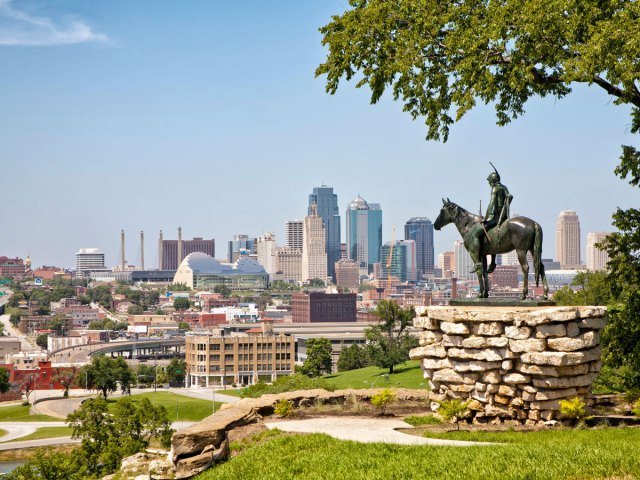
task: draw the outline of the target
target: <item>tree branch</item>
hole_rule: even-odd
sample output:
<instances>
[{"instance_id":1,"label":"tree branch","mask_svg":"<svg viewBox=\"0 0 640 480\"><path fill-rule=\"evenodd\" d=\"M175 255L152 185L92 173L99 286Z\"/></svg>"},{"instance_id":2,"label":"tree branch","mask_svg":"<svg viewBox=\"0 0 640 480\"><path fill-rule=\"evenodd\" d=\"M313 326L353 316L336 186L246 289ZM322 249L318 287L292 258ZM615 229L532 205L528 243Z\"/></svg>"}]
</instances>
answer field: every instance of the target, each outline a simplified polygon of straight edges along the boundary
<instances>
[{"instance_id":1,"label":"tree branch","mask_svg":"<svg viewBox=\"0 0 640 480\"><path fill-rule=\"evenodd\" d=\"M610 94L619 98L627 100L635 106L640 107L640 95L635 92L631 93L624 90L608 82L599 76L595 75L591 80Z\"/></svg>"}]
</instances>

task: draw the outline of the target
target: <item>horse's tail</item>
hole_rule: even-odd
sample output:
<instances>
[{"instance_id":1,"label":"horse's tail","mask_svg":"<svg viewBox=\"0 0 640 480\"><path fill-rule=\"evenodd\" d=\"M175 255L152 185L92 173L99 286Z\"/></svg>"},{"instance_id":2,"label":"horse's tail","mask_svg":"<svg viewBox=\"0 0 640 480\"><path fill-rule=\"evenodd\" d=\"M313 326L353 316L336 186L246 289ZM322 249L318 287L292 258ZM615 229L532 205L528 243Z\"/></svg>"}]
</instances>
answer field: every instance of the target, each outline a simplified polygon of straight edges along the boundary
<instances>
[{"instance_id":1,"label":"horse's tail","mask_svg":"<svg viewBox=\"0 0 640 480\"><path fill-rule=\"evenodd\" d=\"M536 286L539 286L539 280L541 275L544 271L544 267L542 263L542 252L543 234L542 229L538 223L534 221L534 237L533 254L535 278Z\"/></svg>"}]
</instances>

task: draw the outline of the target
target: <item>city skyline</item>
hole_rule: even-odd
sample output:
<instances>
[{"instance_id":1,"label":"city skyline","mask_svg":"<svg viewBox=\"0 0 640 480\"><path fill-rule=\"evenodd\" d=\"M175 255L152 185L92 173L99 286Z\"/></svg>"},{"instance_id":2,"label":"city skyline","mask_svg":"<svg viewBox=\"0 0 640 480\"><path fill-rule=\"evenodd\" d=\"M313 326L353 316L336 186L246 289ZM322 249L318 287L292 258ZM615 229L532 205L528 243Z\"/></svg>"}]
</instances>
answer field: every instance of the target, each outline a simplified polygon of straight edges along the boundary
<instances>
[{"instance_id":1,"label":"city skyline","mask_svg":"<svg viewBox=\"0 0 640 480\"><path fill-rule=\"evenodd\" d=\"M128 233L128 262L137 265L135 235L142 229L147 235L146 264L154 266L157 231L174 232L180 224L186 237L214 238L222 248L240 231L256 237L269 230L282 240L286 219L303 218L309 193L314 186L330 184L338 196L340 213L358 193L384 205L383 243L391 240L391 225L402 226L410 217L423 216L435 220L444 196L474 212L489 199L489 188L485 180L493 161L514 198L511 210L539 221L545 233L543 257L554 257L554 222L559 210L577 210L583 232L611 231L611 215L617 207L628 208L638 203L638 192L612 174L620 154L620 145L633 143L629 128L629 108L615 105L600 89L581 86L563 100L535 99L524 106L528 113L507 126L498 128L492 107L478 107L452 128L448 143L426 142L423 119L413 120L386 94L377 106L369 106L369 92L348 84L332 97L324 92L324 78L314 78L314 71L325 55L317 29L345 7L338 1L290 2L216 5L203 3L196 10L173 4L154 9L149 2L85 2L10 4L12 8L62 27L70 15L87 25L84 36L67 35L67 45L36 31L28 33L29 44L12 42L0 31L0 57L6 67L0 82L4 114L0 120L0 153L5 181L0 200L5 207L4 226L0 231L0 253L11 257L31 255L34 265L73 266L75 250L96 246L104 252L106 265L118 264L122 228ZM447 251L459 237L453 226L434 235L435 252Z\"/></svg>"}]
</instances>

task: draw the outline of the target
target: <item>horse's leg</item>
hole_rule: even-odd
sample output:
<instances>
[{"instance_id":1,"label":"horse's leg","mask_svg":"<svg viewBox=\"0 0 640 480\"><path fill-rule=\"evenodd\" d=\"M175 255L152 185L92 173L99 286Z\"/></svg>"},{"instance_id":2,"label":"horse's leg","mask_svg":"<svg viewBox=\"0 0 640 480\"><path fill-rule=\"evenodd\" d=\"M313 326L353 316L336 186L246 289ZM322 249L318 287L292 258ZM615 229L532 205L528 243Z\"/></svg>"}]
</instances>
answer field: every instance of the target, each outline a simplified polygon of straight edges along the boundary
<instances>
[{"instance_id":1,"label":"horse's leg","mask_svg":"<svg viewBox=\"0 0 640 480\"><path fill-rule=\"evenodd\" d=\"M483 256L482 260L483 284L483 298L488 298L489 296L489 292L490 288L488 275L487 264L487 257Z\"/></svg>"},{"instance_id":2,"label":"horse's leg","mask_svg":"<svg viewBox=\"0 0 640 480\"><path fill-rule=\"evenodd\" d=\"M492 273L495 270L496 266L496 255L494 254L492 255L491 256L491 261L490 265L488 269L488 273Z\"/></svg>"},{"instance_id":3,"label":"horse's leg","mask_svg":"<svg viewBox=\"0 0 640 480\"><path fill-rule=\"evenodd\" d=\"M545 272L544 265L541 264L540 269L540 273L542 278L543 288L543 299L548 299L548 290L549 290Z\"/></svg>"},{"instance_id":4,"label":"horse's leg","mask_svg":"<svg viewBox=\"0 0 640 480\"><path fill-rule=\"evenodd\" d=\"M521 299L524 300L527 298L528 290L528 279L529 267L527 259L527 249L523 250L517 250L518 261L519 261L523 275L523 289Z\"/></svg>"}]
</instances>

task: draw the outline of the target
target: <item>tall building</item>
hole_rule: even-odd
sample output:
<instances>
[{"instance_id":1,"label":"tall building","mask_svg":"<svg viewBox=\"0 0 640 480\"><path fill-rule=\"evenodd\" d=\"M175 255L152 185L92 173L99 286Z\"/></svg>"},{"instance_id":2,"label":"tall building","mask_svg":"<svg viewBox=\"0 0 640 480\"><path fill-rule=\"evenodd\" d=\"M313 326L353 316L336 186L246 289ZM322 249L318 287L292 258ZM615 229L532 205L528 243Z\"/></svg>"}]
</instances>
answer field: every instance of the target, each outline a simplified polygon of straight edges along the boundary
<instances>
[{"instance_id":1,"label":"tall building","mask_svg":"<svg viewBox=\"0 0 640 480\"><path fill-rule=\"evenodd\" d=\"M303 246L303 220L292 220L285 223L285 246L290 248L302 250Z\"/></svg>"},{"instance_id":2,"label":"tall building","mask_svg":"<svg viewBox=\"0 0 640 480\"><path fill-rule=\"evenodd\" d=\"M571 210L562 210L558 216L556 224L556 259L560 264L562 269L577 269L581 268L580 248L580 226L578 217L576 212Z\"/></svg>"},{"instance_id":3,"label":"tall building","mask_svg":"<svg viewBox=\"0 0 640 480\"><path fill-rule=\"evenodd\" d=\"M277 270L276 259L276 252L277 248L275 235L271 232L267 232L257 239L257 260L260 265L262 265L266 272L270 275L275 274Z\"/></svg>"},{"instance_id":4,"label":"tall building","mask_svg":"<svg viewBox=\"0 0 640 480\"><path fill-rule=\"evenodd\" d=\"M366 268L370 273L374 263L380 262L380 251L382 243L382 211L379 204L375 203L368 204L362 197L358 196L353 201L349 203L346 213L347 245L347 249L348 259L359 262L361 268Z\"/></svg>"},{"instance_id":5,"label":"tall building","mask_svg":"<svg viewBox=\"0 0 640 480\"><path fill-rule=\"evenodd\" d=\"M97 270L105 270L105 255L97 248L81 248L76 254L76 277L82 277L87 276L89 272Z\"/></svg>"},{"instance_id":6,"label":"tall building","mask_svg":"<svg viewBox=\"0 0 640 480\"><path fill-rule=\"evenodd\" d=\"M341 238L340 223L340 217L338 203L337 194L333 193L333 187L322 185L322 186L313 188L313 193L309 195L309 201L308 214L311 215L312 205L316 205L317 211L317 215L322 218L325 228L328 275L335 279L335 264L340 258L340 242Z\"/></svg>"},{"instance_id":7,"label":"tall building","mask_svg":"<svg viewBox=\"0 0 640 480\"><path fill-rule=\"evenodd\" d=\"M463 241L455 241L454 246L455 268L454 267L455 277L461 280L472 280L477 279L477 275L471 271L474 269L474 262L466 249Z\"/></svg>"},{"instance_id":8,"label":"tall building","mask_svg":"<svg viewBox=\"0 0 640 480\"><path fill-rule=\"evenodd\" d=\"M164 240L162 231L160 231L159 246L159 270L176 270L184 258L191 253L199 252L204 253L215 258L215 239L204 239L200 237L195 237L191 240L183 240L182 235L181 228L179 228L178 235L178 240Z\"/></svg>"},{"instance_id":9,"label":"tall building","mask_svg":"<svg viewBox=\"0 0 640 480\"><path fill-rule=\"evenodd\" d=\"M441 271L442 278L449 278L455 270L455 253L452 251L447 251L438 255L438 267Z\"/></svg>"},{"instance_id":10,"label":"tall building","mask_svg":"<svg viewBox=\"0 0 640 480\"><path fill-rule=\"evenodd\" d=\"M256 239L252 238L244 234L234 235L234 239L228 242L228 250L227 259L229 263L233 263L241 257L241 256L255 254L256 252Z\"/></svg>"},{"instance_id":11,"label":"tall building","mask_svg":"<svg viewBox=\"0 0 640 480\"><path fill-rule=\"evenodd\" d=\"M393 251L391 242L385 243L381 248L381 278L395 277L399 282L414 282L417 280L416 257L416 242L413 240L397 240L393 245Z\"/></svg>"},{"instance_id":12,"label":"tall building","mask_svg":"<svg viewBox=\"0 0 640 480\"><path fill-rule=\"evenodd\" d=\"M609 261L609 257L606 251L595 246L597 244L605 240L606 236L610 234L607 232L588 232L587 237L586 253L587 257L586 264L588 270L596 271L601 270L606 270Z\"/></svg>"},{"instance_id":13,"label":"tall building","mask_svg":"<svg viewBox=\"0 0 640 480\"><path fill-rule=\"evenodd\" d=\"M312 204L310 208L310 214L305 217L303 227L302 273L302 281L312 280L317 278L326 281L327 275L327 264L326 241L325 226L322 218L317 213L316 205Z\"/></svg>"},{"instance_id":14,"label":"tall building","mask_svg":"<svg viewBox=\"0 0 640 480\"><path fill-rule=\"evenodd\" d=\"M359 264L356 262L342 259L335 263L335 270L336 278L335 283L339 286L349 288L358 288L359 284Z\"/></svg>"},{"instance_id":15,"label":"tall building","mask_svg":"<svg viewBox=\"0 0 640 480\"><path fill-rule=\"evenodd\" d=\"M434 230L432 222L427 217L414 217L407 221L405 225L405 240L414 240L416 245L416 260L417 278L421 279L422 275L427 274L432 274L434 267Z\"/></svg>"},{"instance_id":16,"label":"tall building","mask_svg":"<svg viewBox=\"0 0 640 480\"><path fill-rule=\"evenodd\" d=\"M276 262L277 278L273 279L282 280L288 282L302 282L302 250L286 246L276 249Z\"/></svg>"}]
</instances>

